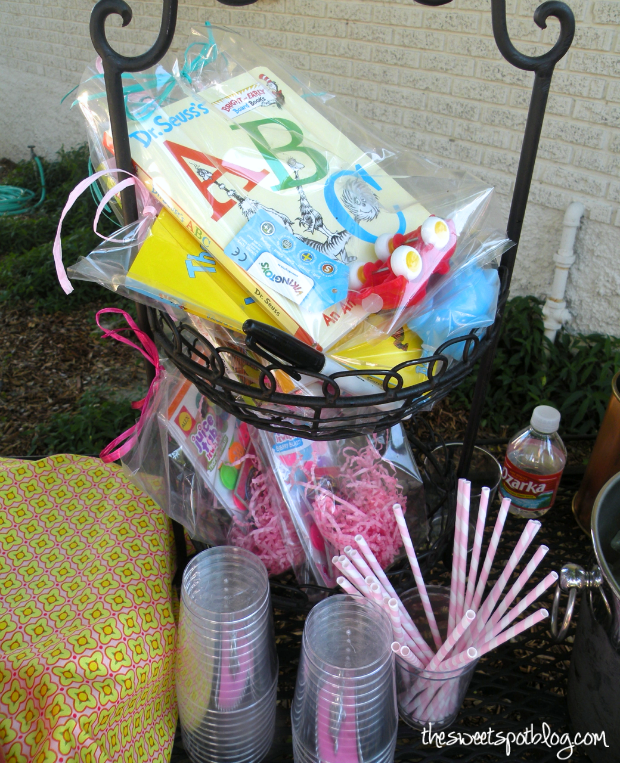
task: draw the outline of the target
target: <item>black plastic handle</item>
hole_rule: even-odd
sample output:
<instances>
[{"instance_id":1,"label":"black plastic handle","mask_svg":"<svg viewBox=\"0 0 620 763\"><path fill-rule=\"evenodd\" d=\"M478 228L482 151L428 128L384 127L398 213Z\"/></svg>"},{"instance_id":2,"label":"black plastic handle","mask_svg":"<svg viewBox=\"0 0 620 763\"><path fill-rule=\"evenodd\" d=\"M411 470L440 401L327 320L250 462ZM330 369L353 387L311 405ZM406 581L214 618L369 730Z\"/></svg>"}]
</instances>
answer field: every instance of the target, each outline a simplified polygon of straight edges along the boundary
<instances>
[{"instance_id":1,"label":"black plastic handle","mask_svg":"<svg viewBox=\"0 0 620 763\"><path fill-rule=\"evenodd\" d=\"M298 369L302 369L317 373L321 372L325 363L325 358L323 354L282 330L258 321L250 319L244 322L243 329L246 335L246 344L250 349L259 348L289 364Z\"/></svg>"}]
</instances>

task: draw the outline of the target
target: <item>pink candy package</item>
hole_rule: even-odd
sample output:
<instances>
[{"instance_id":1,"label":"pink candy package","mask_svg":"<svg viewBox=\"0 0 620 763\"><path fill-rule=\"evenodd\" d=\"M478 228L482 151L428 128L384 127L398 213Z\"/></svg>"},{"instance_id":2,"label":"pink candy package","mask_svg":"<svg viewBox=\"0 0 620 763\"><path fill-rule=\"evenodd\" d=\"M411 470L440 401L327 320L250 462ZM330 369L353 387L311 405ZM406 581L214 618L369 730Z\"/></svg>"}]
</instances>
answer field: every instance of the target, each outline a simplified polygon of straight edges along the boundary
<instances>
[{"instance_id":1,"label":"pink candy package","mask_svg":"<svg viewBox=\"0 0 620 763\"><path fill-rule=\"evenodd\" d=\"M427 529L422 482L402 426L398 425L386 433L364 436L333 442L316 442L269 432L259 432L262 453L273 469L290 518L306 556L306 561L318 585L334 587L339 573L332 565L332 557L343 553L345 547L354 544L355 534L363 534L383 568L388 568L401 556L402 544L392 509L394 503L401 503L414 543L427 539Z\"/></svg>"}]
</instances>

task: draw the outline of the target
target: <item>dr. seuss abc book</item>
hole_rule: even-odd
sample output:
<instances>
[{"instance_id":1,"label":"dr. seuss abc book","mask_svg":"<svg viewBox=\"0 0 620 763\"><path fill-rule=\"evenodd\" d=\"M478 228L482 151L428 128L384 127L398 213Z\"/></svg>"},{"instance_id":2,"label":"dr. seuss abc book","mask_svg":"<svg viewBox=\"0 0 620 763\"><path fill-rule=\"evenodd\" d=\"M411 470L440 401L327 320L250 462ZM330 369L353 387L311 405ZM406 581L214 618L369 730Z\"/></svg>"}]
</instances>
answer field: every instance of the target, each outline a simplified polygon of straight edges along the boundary
<instances>
[{"instance_id":1,"label":"dr. seuss abc book","mask_svg":"<svg viewBox=\"0 0 620 763\"><path fill-rule=\"evenodd\" d=\"M382 308L379 304L354 304L347 298L350 271L375 260L374 243L378 235L415 230L430 214L343 133L283 82L279 83L268 68L258 67L165 107L154 104L148 117L140 121L130 135L132 156L143 181L211 255L280 326L308 342L327 350L370 313Z\"/></svg>"},{"instance_id":2,"label":"dr. seuss abc book","mask_svg":"<svg viewBox=\"0 0 620 763\"><path fill-rule=\"evenodd\" d=\"M125 283L126 287L171 303L199 316L239 332L246 320L253 319L276 326L270 313L264 310L212 255L205 251L196 239L181 225L173 214L164 208L159 214L130 268Z\"/></svg>"}]
</instances>

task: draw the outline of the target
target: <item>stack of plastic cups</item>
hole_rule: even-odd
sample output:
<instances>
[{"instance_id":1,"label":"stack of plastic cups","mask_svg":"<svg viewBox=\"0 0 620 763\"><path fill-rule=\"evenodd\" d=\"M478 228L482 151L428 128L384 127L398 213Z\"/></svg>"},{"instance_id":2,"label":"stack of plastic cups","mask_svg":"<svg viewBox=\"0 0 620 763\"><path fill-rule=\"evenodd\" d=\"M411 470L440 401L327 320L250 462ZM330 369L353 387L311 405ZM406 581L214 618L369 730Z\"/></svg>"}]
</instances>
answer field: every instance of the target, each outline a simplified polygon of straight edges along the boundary
<instances>
[{"instance_id":1,"label":"stack of plastic cups","mask_svg":"<svg viewBox=\"0 0 620 763\"><path fill-rule=\"evenodd\" d=\"M392 627L388 616L375 604L356 596L337 595L329 598L315 606L308 616L303 634L302 651L291 715L292 719L294 758L297 763L389 763L394 757L398 720L396 700L393 655L391 649Z\"/></svg>"},{"instance_id":2,"label":"stack of plastic cups","mask_svg":"<svg viewBox=\"0 0 620 763\"><path fill-rule=\"evenodd\" d=\"M218 547L201 552L189 563L184 572L177 648L176 687L184 747L193 763L257 763L268 753L274 736L278 669L267 571L263 563L254 555L240 548Z\"/></svg>"}]
</instances>

